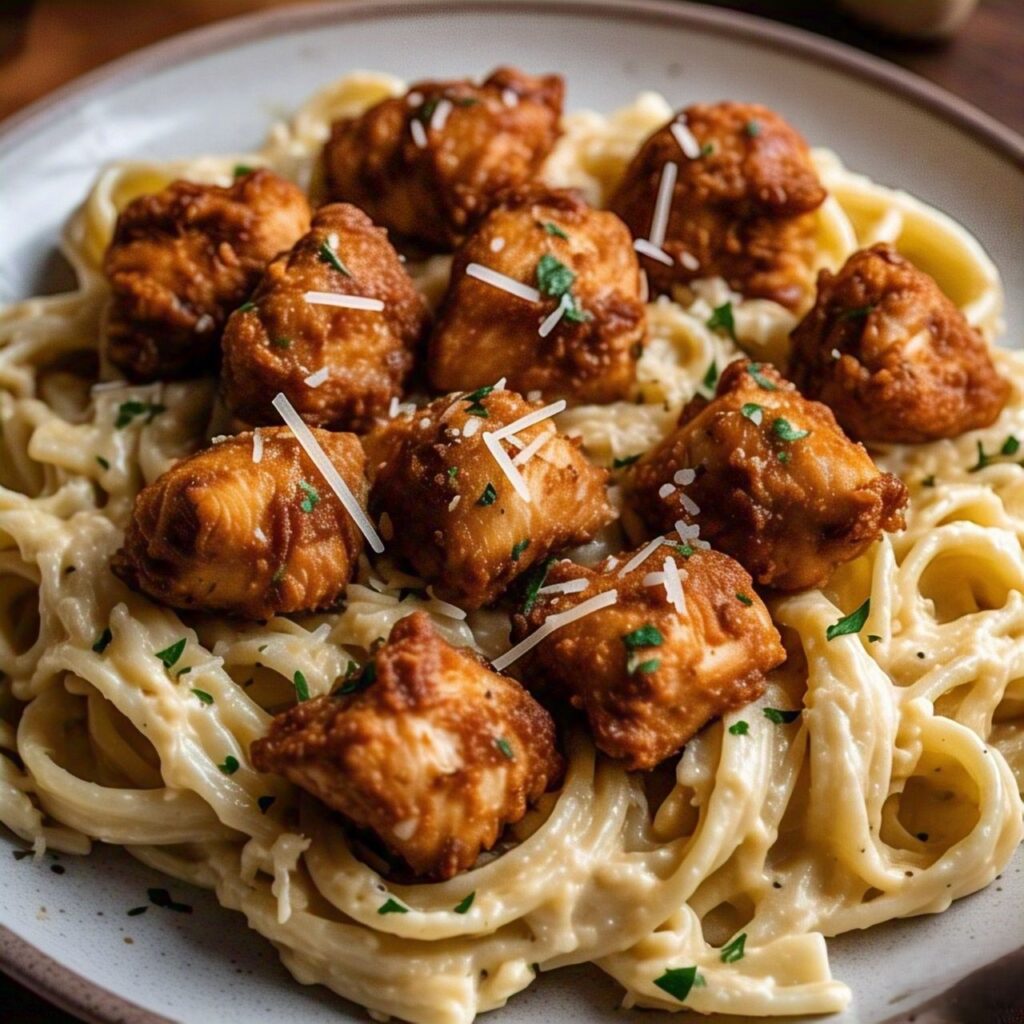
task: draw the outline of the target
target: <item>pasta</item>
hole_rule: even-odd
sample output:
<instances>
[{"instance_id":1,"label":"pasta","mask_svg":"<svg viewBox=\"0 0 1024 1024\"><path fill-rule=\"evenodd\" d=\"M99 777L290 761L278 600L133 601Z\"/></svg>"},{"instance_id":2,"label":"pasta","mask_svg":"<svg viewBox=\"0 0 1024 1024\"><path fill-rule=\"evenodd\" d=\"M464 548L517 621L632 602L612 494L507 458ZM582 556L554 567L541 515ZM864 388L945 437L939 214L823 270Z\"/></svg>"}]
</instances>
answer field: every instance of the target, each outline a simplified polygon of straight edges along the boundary
<instances>
[{"instance_id":1,"label":"pasta","mask_svg":"<svg viewBox=\"0 0 1024 1024\"><path fill-rule=\"evenodd\" d=\"M75 293L16 302L0 315L0 819L34 848L86 854L93 839L117 844L157 870L209 889L275 944L298 981L323 984L374 1011L423 1024L463 1024L528 987L539 972L591 960L623 985L627 1005L764 1015L810 1014L841 1010L851 993L830 974L825 937L900 917L939 911L993 881L1021 841L1024 747L1024 475L1014 455L1024 431L1024 358L1005 351L996 356L1014 394L996 425L949 441L886 449L878 460L911 488L906 531L883 539L818 590L775 599L771 609L792 653L763 698L695 736L674 768L645 779L599 757L583 734L570 736L566 782L512 829L516 840L456 878L432 884L387 884L321 805L248 764L248 748L293 696L293 677L300 671L312 696L322 694L409 610L424 609L447 639L493 658L509 648L507 616L487 609L459 619L444 602L400 593L417 582L386 561L364 562L341 610L260 624L176 613L124 588L108 571L137 490L224 427L211 382L94 385L107 289L99 269L119 208L179 177L224 185L237 162L269 166L318 194L315 158L334 118L401 91L395 78L359 72L318 93L257 152L164 163L122 162L105 170L66 231L65 250L80 282ZM663 437L713 364L721 367L742 351L771 361L784 356L794 314L767 300L748 300L710 279L648 304L650 342L638 366L637 401L571 408L558 421L601 465L644 451ZM835 269L857 247L888 240L929 273L991 342L1001 330L999 275L978 243L946 215L845 169L835 154L817 150L814 158L830 197L817 213L817 263ZM594 202L605 200L640 141L672 115L663 98L648 92L617 114L572 114L544 172L551 185L579 187ZM435 304L446 282L449 259L437 256L414 269L419 288ZM826 629L871 599L862 631L826 640ZM711 311L730 300L739 344L706 326ZM589 563L622 547L611 533L575 554Z\"/></svg>"}]
</instances>

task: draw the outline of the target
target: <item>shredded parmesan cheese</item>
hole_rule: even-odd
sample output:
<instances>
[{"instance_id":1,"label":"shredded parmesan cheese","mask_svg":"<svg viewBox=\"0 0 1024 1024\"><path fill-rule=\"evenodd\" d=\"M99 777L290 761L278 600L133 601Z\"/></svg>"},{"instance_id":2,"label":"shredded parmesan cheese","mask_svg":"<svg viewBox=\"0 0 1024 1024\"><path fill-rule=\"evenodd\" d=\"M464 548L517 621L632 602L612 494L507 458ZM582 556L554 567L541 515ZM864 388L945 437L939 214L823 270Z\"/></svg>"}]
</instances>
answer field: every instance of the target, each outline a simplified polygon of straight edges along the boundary
<instances>
[{"instance_id":1,"label":"shredded parmesan cheese","mask_svg":"<svg viewBox=\"0 0 1024 1024\"><path fill-rule=\"evenodd\" d=\"M326 366L311 374L304 379L304 383L311 388L317 388L327 380L329 374L329 370Z\"/></svg>"},{"instance_id":2,"label":"shredded parmesan cheese","mask_svg":"<svg viewBox=\"0 0 1024 1024\"><path fill-rule=\"evenodd\" d=\"M693 483L696 477L695 469L690 468L683 468L674 472L673 481L678 485L685 486Z\"/></svg>"},{"instance_id":3,"label":"shredded parmesan cheese","mask_svg":"<svg viewBox=\"0 0 1024 1024\"><path fill-rule=\"evenodd\" d=\"M377 312L383 311L384 303L378 299L362 296L316 291L306 291L303 296L306 302L310 304Z\"/></svg>"},{"instance_id":4,"label":"shredded parmesan cheese","mask_svg":"<svg viewBox=\"0 0 1024 1024\"><path fill-rule=\"evenodd\" d=\"M619 578L624 577L637 568L645 561L661 546L666 542L664 537L660 536L653 539L624 564L617 574Z\"/></svg>"},{"instance_id":5,"label":"shredded parmesan cheese","mask_svg":"<svg viewBox=\"0 0 1024 1024\"><path fill-rule=\"evenodd\" d=\"M700 262L691 253L683 251L678 257L680 264L686 269L692 271L696 271L700 269Z\"/></svg>"},{"instance_id":6,"label":"shredded parmesan cheese","mask_svg":"<svg viewBox=\"0 0 1024 1024\"><path fill-rule=\"evenodd\" d=\"M685 122L685 115L680 115L680 118L673 122L670 127L671 132L683 153L687 158L692 160L698 158L701 154L701 146Z\"/></svg>"},{"instance_id":7,"label":"shredded parmesan cheese","mask_svg":"<svg viewBox=\"0 0 1024 1024\"><path fill-rule=\"evenodd\" d=\"M431 606L433 610L442 615L460 621L466 619L467 613L462 609L457 606L437 597L433 591L432 586L427 586L426 591L431 599Z\"/></svg>"},{"instance_id":8,"label":"shredded parmesan cheese","mask_svg":"<svg viewBox=\"0 0 1024 1024\"><path fill-rule=\"evenodd\" d=\"M485 444L501 470L508 479L522 500L528 503L532 500L530 492L521 474L503 448L501 440L497 435L490 432L484 432L482 436Z\"/></svg>"},{"instance_id":9,"label":"shredded parmesan cheese","mask_svg":"<svg viewBox=\"0 0 1024 1024\"><path fill-rule=\"evenodd\" d=\"M430 120L430 126L431 130L439 132L443 131L448 118L453 108L452 102L446 98L441 100L437 103Z\"/></svg>"},{"instance_id":10,"label":"shredded parmesan cheese","mask_svg":"<svg viewBox=\"0 0 1024 1024\"><path fill-rule=\"evenodd\" d=\"M513 465L518 466L525 464L554 436L554 432L544 431L537 436L516 455L513 459ZM507 440L519 440L510 436Z\"/></svg>"},{"instance_id":11,"label":"shredded parmesan cheese","mask_svg":"<svg viewBox=\"0 0 1024 1024\"><path fill-rule=\"evenodd\" d=\"M478 418L473 417L467 419L462 430L462 436L468 438L473 437L478 430L481 422Z\"/></svg>"},{"instance_id":12,"label":"shredded parmesan cheese","mask_svg":"<svg viewBox=\"0 0 1024 1024\"><path fill-rule=\"evenodd\" d=\"M529 413L494 432L494 437L499 440L522 431L535 424L560 413L566 408L567 402L563 399Z\"/></svg>"},{"instance_id":13,"label":"shredded parmesan cheese","mask_svg":"<svg viewBox=\"0 0 1024 1024\"><path fill-rule=\"evenodd\" d=\"M504 88L501 94L502 101L506 107L512 108L518 105L519 101L519 96L515 91L510 88Z\"/></svg>"},{"instance_id":14,"label":"shredded parmesan cheese","mask_svg":"<svg viewBox=\"0 0 1024 1024\"><path fill-rule=\"evenodd\" d=\"M580 593L589 588L589 580L580 578L553 584L542 587L537 591L538 595L559 594L567 594Z\"/></svg>"},{"instance_id":15,"label":"shredded parmesan cheese","mask_svg":"<svg viewBox=\"0 0 1024 1024\"><path fill-rule=\"evenodd\" d=\"M634 242L634 250L640 253L667 265L673 265L673 258L662 249L645 239L636 239ZM644 281L646 288L646 275Z\"/></svg>"},{"instance_id":16,"label":"shredded parmesan cheese","mask_svg":"<svg viewBox=\"0 0 1024 1024\"><path fill-rule=\"evenodd\" d=\"M258 465L261 461L263 456L264 440L259 428L255 428L253 432L252 443L252 462Z\"/></svg>"},{"instance_id":17,"label":"shredded parmesan cheese","mask_svg":"<svg viewBox=\"0 0 1024 1024\"><path fill-rule=\"evenodd\" d=\"M677 489L675 485L671 483L665 483L659 488L658 493L659 498L665 499L677 491Z\"/></svg>"},{"instance_id":18,"label":"shredded parmesan cheese","mask_svg":"<svg viewBox=\"0 0 1024 1024\"><path fill-rule=\"evenodd\" d=\"M474 278L526 301L537 302L541 301L541 294L537 289L516 280L506 275L477 263L470 263L466 269L466 275Z\"/></svg>"},{"instance_id":19,"label":"shredded parmesan cheese","mask_svg":"<svg viewBox=\"0 0 1024 1024\"><path fill-rule=\"evenodd\" d=\"M506 240L502 237L499 236L492 239L489 246L491 252L498 253L502 251L506 244Z\"/></svg>"},{"instance_id":20,"label":"shredded parmesan cheese","mask_svg":"<svg viewBox=\"0 0 1024 1024\"><path fill-rule=\"evenodd\" d=\"M418 118L414 117L410 120L410 132L414 142L418 148L427 148L428 141L425 129L423 125Z\"/></svg>"},{"instance_id":21,"label":"shredded parmesan cheese","mask_svg":"<svg viewBox=\"0 0 1024 1024\"><path fill-rule=\"evenodd\" d=\"M684 492L680 496L681 502L685 510L691 515L698 515L700 511L700 507L688 496Z\"/></svg>"},{"instance_id":22,"label":"shredded parmesan cheese","mask_svg":"<svg viewBox=\"0 0 1024 1024\"><path fill-rule=\"evenodd\" d=\"M684 594L682 589L678 567L671 557L666 557L663 564L664 584L667 600L675 609L678 614L683 615L686 610Z\"/></svg>"},{"instance_id":23,"label":"shredded parmesan cheese","mask_svg":"<svg viewBox=\"0 0 1024 1024\"><path fill-rule=\"evenodd\" d=\"M649 234L649 242L660 249L664 241L678 169L678 165L670 161L664 165L659 183L658 191Z\"/></svg>"},{"instance_id":24,"label":"shredded parmesan cheese","mask_svg":"<svg viewBox=\"0 0 1024 1024\"><path fill-rule=\"evenodd\" d=\"M554 311L545 318L540 325L538 331L539 336L543 338L547 337L556 327L568 309L572 300L567 293L564 293Z\"/></svg>"}]
</instances>

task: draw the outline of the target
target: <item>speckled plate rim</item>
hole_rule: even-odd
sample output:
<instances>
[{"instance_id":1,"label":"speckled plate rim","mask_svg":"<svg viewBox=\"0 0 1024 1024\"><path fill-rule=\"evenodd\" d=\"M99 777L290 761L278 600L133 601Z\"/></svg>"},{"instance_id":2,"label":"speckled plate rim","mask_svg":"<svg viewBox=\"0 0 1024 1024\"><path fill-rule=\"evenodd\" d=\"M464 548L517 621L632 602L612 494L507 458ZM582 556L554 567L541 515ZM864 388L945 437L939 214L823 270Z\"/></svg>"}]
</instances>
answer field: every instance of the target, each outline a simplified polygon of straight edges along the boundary
<instances>
[{"instance_id":1,"label":"speckled plate rim","mask_svg":"<svg viewBox=\"0 0 1024 1024\"><path fill-rule=\"evenodd\" d=\"M446 16L467 13L521 14L533 12L694 28L774 49L824 65L887 91L898 91L901 97L967 133L1024 173L1024 137L971 104L905 70L841 43L736 11L661 0L358 0L354 2L299 4L257 12L183 33L104 65L58 89L0 123L0 148L13 147L45 125L58 112L63 114L141 78L180 63L284 31L355 21L394 19L423 14ZM0 924L0 969L33 991L91 1024L174 1024L169 1019L145 1009L73 971Z\"/></svg>"}]
</instances>

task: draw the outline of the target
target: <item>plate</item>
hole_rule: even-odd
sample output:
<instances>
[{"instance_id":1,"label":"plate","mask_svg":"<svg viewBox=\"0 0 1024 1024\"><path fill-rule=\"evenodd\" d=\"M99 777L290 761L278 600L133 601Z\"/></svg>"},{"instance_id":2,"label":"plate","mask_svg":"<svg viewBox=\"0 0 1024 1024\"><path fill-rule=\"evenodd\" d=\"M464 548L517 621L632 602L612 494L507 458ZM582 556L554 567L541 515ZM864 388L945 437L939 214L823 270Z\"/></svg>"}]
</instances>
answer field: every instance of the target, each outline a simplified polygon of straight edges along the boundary
<instances>
[{"instance_id":1,"label":"plate","mask_svg":"<svg viewBox=\"0 0 1024 1024\"><path fill-rule=\"evenodd\" d=\"M209 151L244 151L259 144L269 126L327 81L358 67L387 71L405 77L480 75L501 63L563 72L569 84L568 108L613 109L647 88L663 92L674 105L725 98L757 99L779 110L814 143L834 148L850 167L907 190L954 215L980 239L1002 271L1007 295L1007 340L1024 338L1024 268L1018 227L1024 220L1024 141L973 108L900 71L834 43L728 11L655 2L428 2L282 8L186 34L108 66L49 97L0 127L0 301L66 288L70 281L54 246L62 225L106 161L125 157L169 158ZM120 851L100 847L88 858L15 859L10 835L0 835L0 966L51 999L94 1021L140 1024L173 1019L188 1024L237 1024L286 1019L312 1024L366 1019L365 1013L322 989L299 986L282 968L272 947L209 896L155 875ZM870 1024L899 1019L975 971L999 972L1021 940L1019 918L1006 909L1024 905L1024 859L1019 854L999 881L941 915L899 922L829 941L834 974L852 986L855 1002L836 1024ZM617 1012L620 990L595 968L583 967L543 976L508 1007L485 1018L494 1024L653 1021L653 1014ZM155 885L166 889L192 913L150 907L145 915L127 916ZM1004 984L1021 984L1019 960ZM986 1019L977 1002L964 1020Z\"/></svg>"}]
</instances>

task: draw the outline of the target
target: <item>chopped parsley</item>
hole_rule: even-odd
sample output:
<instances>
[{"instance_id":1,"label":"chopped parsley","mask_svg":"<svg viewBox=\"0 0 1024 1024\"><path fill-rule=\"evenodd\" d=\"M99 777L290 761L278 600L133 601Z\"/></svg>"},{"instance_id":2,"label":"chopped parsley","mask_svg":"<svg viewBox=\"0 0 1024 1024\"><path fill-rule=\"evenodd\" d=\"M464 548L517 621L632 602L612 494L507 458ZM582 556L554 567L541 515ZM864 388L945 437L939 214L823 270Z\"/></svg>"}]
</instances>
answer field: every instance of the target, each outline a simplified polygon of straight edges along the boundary
<instances>
[{"instance_id":1,"label":"chopped parsley","mask_svg":"<svg viewBox=\"0 0 1024 1024\"><path fill-rule=\"evenodd\" d=\"M249 300L237 308L236 312L241 313L246 313L252 311L256 308L256 302Z\"/></svg>"},{"instance_id":2,"label":"chopped parsley","mask_svg":"<svg viewBox=\"0 0 1024 1024\"><path fill-rule=\"evenodd\" d=\"M783 441L788 442L794 442L800 440L809 436L810 431L797 429L786 419L782 417L778 417L772 421L771 427L774 434Z\"/></svg>"},{"instance_id":3,"label":"chopped parsley","mask_svg":"<svg viewBox=\"0 0 1024 1024\"><path fill-rule=\"evenodd\" d=\"M555 558L548 558L532 572L526 585L523 604L521 609L522 615L528 615L536 603L539 591L543 585L551 566L554 562Z\"/></svg>"},{"instance_id":4,"label":"chopped parsley","mask_svg":"<svg viewBox=\"0 0 1024 1024\"><path fill-rule=\"evenodd\" d=\"M151 888L147 890L147 895L151 904L160 908L167 909L181 913L190 914L194 911L190 905L178 902L173 900L168 890L161 888Z\"/></svg>"},{"instance_id":5,"label":"chopped parsley","mask_svg":"<svg viewBox=\"0 0 1024 1024\"><path fill-rule=\"evenodd\" d=\"M252 173L254 169L252 166L244 164L236 164L233 169L233 176L236 178Z\"/></svg>"},{"instance_id":6,"label":"chopped parsley","mask_svg":"<svg viewBox=\"0 0 1024 1024\"><path fill-rule=\"evenodd\" d=\"M702 386L709 391L713 391L716 386L719 374L717 363L714 359L707 369L702 380Z\"/></svg>"},{"instance_id":7,"label":"chopped parsley","mask_svg":"<svg viewBox=\"0 0 1024 1024\"><path fill-rule=\"evenodd\" d=\"M408 913L408 908L390 896L378 909L377 912L380 916L393 913Z\"/></svg>"},{"instance_id":8,"label":"chopped parsley","mask_svg":"<svg viewBox=\"0 0 1024 1024\"><path fill-rule=\"evenodd\" d=\"M692 556L694 552L693 547L687 543L677 543L670 545L673 549L684 558L688 558Z\"/></svg>"},{"instance_id":9,"label":"chopped parsley","mask_svg":"<svg viewBox=\"0 0 1024 1024\"><path fill-rule=\"evenodd\" d=\"M112 641L112 632L108 626L100 635L92 645L92 650L96 653L102 654Z\"/></svg>"},{"instance_id":10,"label":"chopped parsley","mask_svg":"<svg viewBox=\"0 0 1024 1024\"><path fill-rule=\"evenodd\" d=\"M988 454L984 451L982 442L979 440L976 444L978 459L974 466L969 468L969 472L976 472L988 466L1000 456L1013 456L1020 450L1020 441L1013 435L1008 435L997 453Z\"/></svg>"},{"instance_id":11,"label":"chopped parsley","mask_svg":"<svg viewBox=\"0 0 1024 1024\"><path fill-rule=\"evenodd\" d=\"M741 933L729 943L720 950L720 960L725 963L733 963L743 959L745 943L747 937L746 933Z\"/></svg>"},{"instance_id":12,"label":"chopped parsley","mask_svg":"<svg viewBox=\"0 0 1024 1024\"><path fill-rule=\"evenodd\" d=\"M511 558L514 562L519 560L521 556L531 544L529 537L516 543L511 550Z\"/></svg>"},{"instance_id":13,"label":"chopped parsley","mask_svg":"<svg viewBox=\"0 0 1024 1024\"><path fill-rule=\"evenodd\" d=\"M109 470L110 466L110 462L105 457L97 455L95 458L97 463L105 470Z\"/></svg>"},{"instance_id":14,"label":"chopped parsley","mask_svg":"<svg viewBox=\"0 0 1024 1024\"><path fill-rule=\"evenodd\" d=\"M764 364L755 362L750 362L746 368L748 373L762 390L770 391L774 391L778 390L777 385L764 375L760 370Z\"/></svg>"},{"instance_id":15,"label":"chopped parsley","mask_svg":"<svg viewBox=\"0 0 1024 1024\"><path fill-rule=\"evenodd\" d=\"M232 775L237 772L240 766L239 761L232 755L227 755L222 763L218 765L219 770L226 775Z\"/></svg>"},{"instance_id":16,"label":"chopped parsley","mask_svg":"<svg viewBox=\"0 0 1024 1024\"><path fill-rule=\"evenodd\" d=\"M447 470L447 475L449 479L454 481L458 476L460 467L456 466L450 466Z\"/></svg>"},{"instance_id":17,"label":"chopped parsley","mask_svg":"<svg viewBox=\"0 0 1024 1024\"><path fill-rule=\"evenodd\" d=\"M641 455L640 453L636 454L614 459L612 464L614 469L620 469L632 465L640 459Z\"/></svg>"},{"instance_id":18,"label":"chopped parsley","mask_svg":"<svg viewBox=\"0 0 1024 1024\"><path fill-rule=\"evenodd\" d=\"M283 349L289 349L291 345L291 339L282 336L271 339L270 343L272 347Z\"/></svg>"},{"instance_id":19,"label":"chopped parsley","mask_svg":"<svg viewBox=\"0 0 1024 1024\"><path fill-rule=\"evenodd\" d=\"M193 667L189 666L179 669L176 674L176 677L180 678L181 676L190 673Z\"/></svg>"},{"instance_id":20,"label":"chopped parsley","mask_svg":"<svg viewBox=\"0 0 1024 1024\"><path fill-rule=\"evenodd\" d=\"M429 122L440 101L440 97L432 97L419 106L415 114L415 118L425 124Z\"/></svg>"},{"instance_id":21,"label":"chopped parsley","mask_svg":"<svg viewBox=\"0 0 1024 1024\"><path fill-rule=\"evenodd\" d=\"M550 221L548 221L543 224L544 231L549 235L561 238L561 239L568 240L569 238L568 234L560 227L556 224Z\"/></svg>"},{"instance_id":22,"label":"chopped parsley","mask_svg":"<svg viewBox=\"0 0 1024 1024\"><path fill-rule=\"evenodd\" d=\"M550 253L544 253L538 262L536 272L537 285L542 294L558 300L567 299L564 315L568 321L580 323L590 318L590 314L582 310L575 298L571 293L571 289L576 279L576 274L567 266Z\"/></svg>"},{"instance_id":23,"label":"chopped parsley","mask_svg":"<svg viewBox=\"0 0 1024 1024\"><path fill-rule=\"evenodd\" d=\"M729 726L728 731L731 735L740 736L748 735L749 731L749 725L747 721L743 720L740 720Z\"/></svg>"},{"instance_id":24,"label":"chopped parsley","mask_svg":"<svg viewBox=\"0 0 1024 1024\"><path fill-rule=\"evenodd\" d=\"M749 607L753 605L753 599L745 593L737 592L735 595L736 599L742 604Z\"/></svg>"},{"instance_id":25,"label":"chopped parsley","mask_svg":"<svg viewBox=\"0 0 1024 1024\"><path fill-rule=\"evenodd\" d=\"M790 462L791 458L791 453L787 451L779 451L777 454L777 458L779 462L786 463Z\"/></svg>"},{"instance_id":26,"label":"chopped parsley","mask_svg":"<svg viewBox=\"0 0 1024 1024\"><path fill-rule=\"evenodd\" d=\"M469 402L470 404L466 411L468 414L477 416L483 418L489 418L489 415L485 407L481 404L481 400L491 394L494 389L494 385L486 385L464 395L461 400Z\"/></svg>"},{"instance_id":27,"label":"chopped parsley","mask_svg":"<svg viewBox=\"0 0 1024 1024\"><path fill-rule=\"evenodd\" d=\"M664 641L663 634L653 625L648 623L620 637L627 652L626 666L628 674L633 675L637 673L648 674L657 670L660 665L660 659L656 658L641 660L640 651L648 648L661 646Z\"/></svg>"},{"instance_id":28,"label":"chopped parsley","mask_svg":"<svg viewBox=\"0 0 1024 1024\"><path fill-rule=\"evenodd\" d=\"M318 257L320 261L326 263L334 269L347 277L352 277L351 271L347 267L340 258L334 247L329 239L325 239L320 245L318 249Z\"/></svg>"},{"instance_id":29,"label":"chopped parsley","mask_svg":"<svg viewBox=\"0 0 1024 1024\"><path fill-rule=\"evenodd\" d=\"M744 127L745 134L751 138L759 136L761 132L761 125L759 121L755 119L752 119L747 121Z\"/></svg>"},{"instance_id":30,"label":"chopped parsley","mask_svg":"<svg viewBox=\"0 0 1024 1024\"><path fill-rule=\"evenodd\" d=\"M764 409L761 405L754 403L745 403L740 410L741 414L757 426L760 426L763 420Z\"/></svg>"},{"instance_id":31,"label":"chopped parsley","mask_svg":"<svg viewBox=\"0 0 1024 1024\"><path fill-rule=\"evenodd\" d=\"M354 662L350 662L342 685L336 694L342 696L361 691L373 683L376 679L376 663L371 660L361 667Z\"/></svg>"},{"instance_id":32,"label":"chopped parsley","mask_svg":"<svg viewBox=\"0 0 1024 1024\"><path fill-rule=\"evenodd\" d=\"M775 724L789 724L796 720L801 714L801 710L787 710L772 708L763 708L763 715Z\"/></svg>"},{"instance_id":33,"label":"chopped parsley","mask_svg":"<svg viewBox=\"0 0 1024 1024\"><path fill-rule=\"evenodd\" d=\"M300 670L296 670L293 676L293 683L298 702L303 702L309 699L310 695L307 681L304 675Z\"/></svg>"},{"instance_id":34,"label":"chopped parsley","mask_svg":"<svg viewBox=\"0 0 1024 1024\"><path fill-rule=\"evenodd\" d=\"M706 326L712 330L723 330L732 340L736 341L735 324L732 303L727 302L715 308L706 322Z\"/></svg>"},{"instance_id":35,"label":"chopped parsley","mask_svg":"<svg viewBox=\"0 0 1024 1024\"><path fill-rule=\"evenodd\" d=\"M454 913L461 914L467 913L473 904L476 893L473 891L457 904L454 909Z\"/></svg>"},{"instance_id":36,"label":"chopped parsley","mask_svg":"<svg viewBox=\"0 0 1024 1024\"><path fill-rule=\"evenodd\" d=\"M202 703L206 705L211 705L215 702L213 696L207 692L197 688L193 688L191 691L197 698Z\"/></svg>"},{"instance_id":37,"label":"chopped parsley","mask_svg":"<svg viewBox=\"0 0 1024 1024\"><path fill-rule=\"evenodd\" d=\"M165 668L170 669L180 658L186 646L187 640L183 637L163 650L155 652L155 656L163 662Z\"/></svg>"},{"instance_id":38,"label":"chopped parsley","mask_svg":"<svg viewBox=\"0 0 1024 1024\"><path fill-rule=\"evenodd\" d=\"M300 503L301 510L306 513L312 513L315 507L320 500L319 492L310 484L303 480L299 482L300 489L305 493Z\"/></svg>"},{"instance_id":39,"label":"chopped parsley","mask_svg":"<svg viewBox=\"0 0 1024 1024\"><path fill-rule=\"evenodd\" d=\"M680 968L668 968L663 975L655 980L654 984L680 1002L684 1001L696 983L697 973L697 965Z\"/></svg>"},{"instance_id":40,"label":"chopped parsley","mask_svg":"<svg viewBox=\"0 0 1024 1024\"><path fill-rule=\"evenodd\" d=\"M876 307L872 304L864 306L846 309L842 310L837 316L838 321L866 318Z\"/></svg>"},{"instance_id":41,"label":"chopped parsley","mask_svg":"<svg viewBox=\"0 0 1024 1024\"><path fill-rule=\"evenodd\" d=\"M870 611L870 598L867 598L859 607L827 628L826 633L826 639L830 641L839 636L857 633L863 628Z\"/></svg>"},{"instance_id":42,"label":"chopped parsley","mask_svg":"<svg viewBox=\"0 0 1024 1024\"><path fill-rule=\"evenodd\" d=\"M488 506L493 504L497 497L497 491L491 482L488 482L480 496L477 500L476 504L480 506Z\"/></svg>"},{"instance_id":43,"label":"chopped parsley","mask_svg":"<svg viewBox=\"0 0 1024 1024\"><path fill-rule=\"evenodd\" d=\"M272 795L265 795L258 798L257 803L259 809L262 814L266 814L270 808L276 801L276 797Z\"/></svg>"},{"instance_id":44,"label":"chopped parsley","mask_svg":"<svg viewBox=\"0 0 1024 1024\"><path fill-rule=\"evenodd\" d=\"M167 407L162 404L132 400L120 403L115 421L115 428L121 429L129 425L137 416L146 416L145 424L150 424L156 416L165 411Z\"/></svg>"},{"instance_id":45,"label":"chopped parsley","mask_svg":"<svg viewBox=\"0 0 1024 1024\"><path fill-rule=\"evenodd\" d=\"M700 152L700 156L707 156L711 155L715 152L716 144L713 139L701 145Z\"/></svg>"},{"instance_id":46,"label":"chopped parsley","mask_svg":"<svg viewBox=\"0 0 1024 1024\"><path fill-rule=\"evenodd\" d=\"M507 739L503 737L495 738L494 744L503 756L509 760L515 760L515 755L513 749Z\"/></svg>"}]
</instances>

